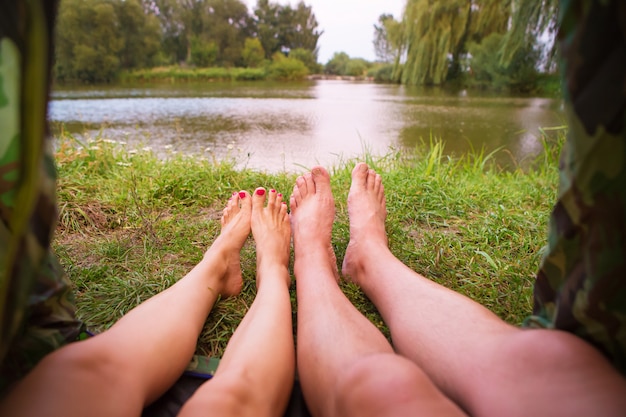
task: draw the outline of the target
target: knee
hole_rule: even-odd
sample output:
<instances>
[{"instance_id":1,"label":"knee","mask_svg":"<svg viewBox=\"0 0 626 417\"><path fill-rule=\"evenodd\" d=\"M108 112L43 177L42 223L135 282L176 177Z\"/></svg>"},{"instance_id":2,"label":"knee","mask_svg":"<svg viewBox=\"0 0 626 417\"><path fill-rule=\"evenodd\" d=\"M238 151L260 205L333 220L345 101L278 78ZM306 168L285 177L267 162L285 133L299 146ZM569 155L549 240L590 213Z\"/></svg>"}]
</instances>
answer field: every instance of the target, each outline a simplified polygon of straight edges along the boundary
<instances>
[{"instance_id":1,"label":"knee","mask_svg":"<svg viewBox=\"0 0 626 417\"><path fill-rule=\"evenodd\" d=\"M336 415L357 415L361 416L370 415L384 415L391 407L396 408L413 403L418 400L417 396L434 394L436 389L428 377L412 361L393 353L372 355L352 363L341 376L337 382L335 393Z\"/></svg>"},{"instance_id":2,"label":"knee","mask_svg":"<svg viewBox=\"0 0 626 417\"><path fill-rule=\"evenodd\" d=\"M262 407L258 407L259 403L255 403L251 386L247 382L245 376L242 378L223 375L224 376L217 376L203 384L184 405L179 415L181 417L205 416L207 410L214 410L216 415L251 416L253 415L262 416L266 415Z\"/></svg>"}]
</instances>

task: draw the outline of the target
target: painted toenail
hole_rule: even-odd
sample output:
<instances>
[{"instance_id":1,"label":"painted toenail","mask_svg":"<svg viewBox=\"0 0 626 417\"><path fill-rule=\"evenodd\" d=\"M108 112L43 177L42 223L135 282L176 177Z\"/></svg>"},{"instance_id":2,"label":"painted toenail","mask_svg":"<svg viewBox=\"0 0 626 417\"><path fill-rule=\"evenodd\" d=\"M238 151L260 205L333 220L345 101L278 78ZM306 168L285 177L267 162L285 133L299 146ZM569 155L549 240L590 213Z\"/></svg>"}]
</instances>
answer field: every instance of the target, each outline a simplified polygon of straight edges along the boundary
<instances>
[{"instance_id":1,"label":"painted toenail","mask_svg":"<svg viewBox=\"0 0 626 417\"><path fill-rule=\"evenodd\" d=\"M277 193L279 194L276 196L281 197L284 195L282 193Z\"/></svg>"},{"instance_id":2,"label":"painted toenail","mask_svg":"<svg viewBox=\"0 0 626 417\"><path fill-rule=\"evenodd\" d=\"M239 192L239 197L242 199L246 197L246 196L245 192Z\"/></svg>"},{"instance_id":3,"label":"painted toenail","mask_svg":"<svg viewBox=\"0 0 626 417\"><path fill-rule=\"evenodd\" d=\"M277 191L275 189L271 189L270 191L271 193L275 193Z\"/></svg>"},{"instance_id":4,"label":"painted toenail","mask_svg":"<svg viewBox=\"0 0 626 417\"><path fill-rule=\"evenodd\" d=\"M262 196L265 194L265 190L263 189L258 189L256 192L257 195Z\"/></svg>"}]
</instances>

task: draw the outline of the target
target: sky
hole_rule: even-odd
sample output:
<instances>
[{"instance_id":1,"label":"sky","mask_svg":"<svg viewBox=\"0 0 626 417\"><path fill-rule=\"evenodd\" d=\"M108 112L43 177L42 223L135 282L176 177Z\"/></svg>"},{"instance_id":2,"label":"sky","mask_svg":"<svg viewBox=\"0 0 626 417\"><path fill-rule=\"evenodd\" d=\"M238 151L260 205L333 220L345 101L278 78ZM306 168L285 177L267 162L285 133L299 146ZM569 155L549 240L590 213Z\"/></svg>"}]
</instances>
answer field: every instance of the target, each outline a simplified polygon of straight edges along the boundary
<instances>
[{"instance_id":1,"label":"sky","mask_svg":"<svg viewBox=\"0 0 626 417\"><path fill-rule=\"evenodd\" d=\"M306 4L311 6L318 22L318 29L324 31L318 42L319 50L318 61L324 65L335 52L345 52L352 58L363 58L372 62L376 59L373 47L373 39L374 25L378 22L378 18L382 13L392 14L397 20L401 16L406 0L304 0ZM299 1L273 0L281 4L289 4L296 5ZM245 0L251 10L256 6L256 0Z\"/></svg>"}]
</instances>

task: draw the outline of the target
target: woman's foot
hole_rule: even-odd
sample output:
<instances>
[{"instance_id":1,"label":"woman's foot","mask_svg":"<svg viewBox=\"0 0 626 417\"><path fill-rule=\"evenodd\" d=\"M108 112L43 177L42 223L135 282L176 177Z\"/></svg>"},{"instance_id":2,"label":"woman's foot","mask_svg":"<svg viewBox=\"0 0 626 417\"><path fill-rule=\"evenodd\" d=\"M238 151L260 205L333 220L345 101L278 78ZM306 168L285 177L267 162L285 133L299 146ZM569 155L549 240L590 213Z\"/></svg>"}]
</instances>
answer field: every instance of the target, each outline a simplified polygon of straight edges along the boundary
<instances>
[{"instance_id":1,"label":"woman's foot","mask_svg":"<svg viewBox=\"0 0 626 417\"><path fill-rule=\"evenodd\" d=\"M382 177L364 163L358 163L352 171L352 182L348 197L348 209L350 225L350 239L343 262L342 271L345 277L349 277L358 284L358 280L364 261L380 250L388 250L385 223L387 212Z\"/></svg>"},{"instance_id":2,"label":"woman's foot","mask_svg":"<svg viewBox=\"0 0 626 417\"><path fill-rule=\"evenodd\" d=\"M232 195L223 211L221 222L221 233L205 254L203 262L216 262L216 266L225 262L225 272L220 281L218 288L212 288L224 298L239 294L243 285L240 261L240 252L251 230L252 199L248 191L239 191Z\"/></svg>"},{"instance_id":3,"label":"woman's foot","mask_svg":"<svg viewBox=\"0 0 626 417\"><path fill-rule=\"evenodd\" d=\"M257 257L257 272L264 268L278 266L288 268L290 250L291 228L286 203L284 203L282 194L278 193L273 188L268 194L264 188L257 188L252 197L252 209L251 226L254 239L256 243ZM287 277L287 285L291 284L288 273L286 274L264 274L268 276ZM260 273L257 273L257 288L260 284Z\"/></svg>"},{"instance_id":4,"label":"woman's foot","mask_svg":"<svg viewBox=\"0 0 626 417\"><path fill-rule=\"evenodd\" d=\"M332 228L335 216L335 206L330 184L330 175L322 166L313 167L311 172L297 178L290 201L291 215L291 221L294 239L294 247L296 262L299 258L306 257L308 253L320 250L325 251L336 280L339 279L334 251L331 242Z\"/></svg>"}]
</instances>

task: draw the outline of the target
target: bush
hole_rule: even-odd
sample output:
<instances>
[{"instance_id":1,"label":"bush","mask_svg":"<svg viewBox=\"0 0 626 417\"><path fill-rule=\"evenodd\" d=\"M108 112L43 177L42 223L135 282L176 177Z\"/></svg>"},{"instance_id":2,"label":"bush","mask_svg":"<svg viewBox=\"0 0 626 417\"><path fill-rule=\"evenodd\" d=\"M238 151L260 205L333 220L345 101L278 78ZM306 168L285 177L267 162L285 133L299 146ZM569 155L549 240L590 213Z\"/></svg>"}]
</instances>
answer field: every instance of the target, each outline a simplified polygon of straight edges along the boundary
<instances>
[{"instance_id":1,"label":"bush","mask_svg":"<svg viewBox=\"0 0 626 417\"><path fill-rule=\"evenodd\" d=\"M369 69L367 73L368 77L373 77L376 82L380 82L389 83L394 82L393 77L394 64L384 64L378 65L373 67Z\"/></svg>"},{"instance_id":2,"label":"bush","mask_svg":"<svg viewBox=\"0 0 626 417\"><path fill-rule=\"evenodd\" d=\"M289 58L294 58L299 60L305 64L308 69L310 73L318 73L322 72L322 66L317 62L317 58L313 51L308 50L303 48L295 48L289 52Z\"/></svg>"},{"instance_id":3,"label":"bush","mask_svg":"<svg viewBox=\"0 0 626 417\"><path fill-rule=\"evenodd\" d=\"M241 81L249 81L264 80L267 76L266 70L262 68L243 68L239 69L233 70L232 77L234 80Z\"/></svg>"},{"instance_id":4,"label":"bush","mask_svg":"<svg viewBox=\"0 0 626 417\"><path fill-rule=\"evenodd\" d=\"M268 76L273 79L288 80L293 80L302 79L308 75L309 73L308 69L304 63L298 59L286 57L280 53L275 53L272 62L268 68Z\"/></svg>"},{"instance_id":5,"label":"bush","mask_svg":"<svg viewBox=\"0 0 626 417\"><path fill-rule=\"evenodd\" d=\"M217 58L218 50L217 45L213 42L205 42L197 38L193 38L191 41L191 63L196 66L201 67L208 67L214 64Z\"/></svg>"},{"instance_id":6,"label":"bush","mask_svg":"<svg viewBox=\"0 0 626 417\"><path fill-rule=\"evenodd\" d=\"M256 68L262 65L264 61L265 56L265 52L261 43L258 38L246 38L243 51L242 52L242 58L245 66L252 68Z\"/></svg>"}]
</instances>

